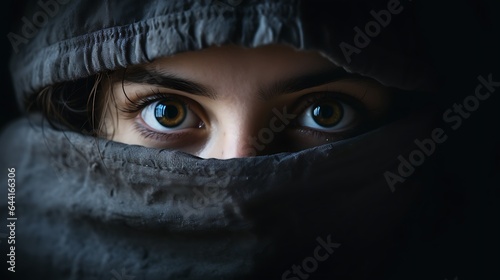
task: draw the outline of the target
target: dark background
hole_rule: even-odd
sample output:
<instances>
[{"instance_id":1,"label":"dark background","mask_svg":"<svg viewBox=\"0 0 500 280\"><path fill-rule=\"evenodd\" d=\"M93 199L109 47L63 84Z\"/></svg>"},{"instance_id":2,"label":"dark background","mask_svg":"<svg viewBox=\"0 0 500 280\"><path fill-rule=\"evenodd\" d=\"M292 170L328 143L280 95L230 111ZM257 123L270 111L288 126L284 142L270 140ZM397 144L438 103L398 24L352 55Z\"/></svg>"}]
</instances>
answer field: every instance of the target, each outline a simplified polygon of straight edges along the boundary
<instances>
[{"instance_id":1,"label":"dark background","mask_svg":"<svg viewBox=\"0 0 500 280\"><path fill-rule=\"evenodd\" d=\"M0 76L2 77L1 84L2 86L0 107L0 129L4 127L4 125L18 116L19 116L20 112L14 97L8 66L8 61L12 51L12 47L7 37L7 35L15 24L19 22L22 17L22 10L18 7L21 7L23 1L7 0L8 1L3 1L0 13L1 23L1 55Z\"/></svg>"}]
</instances>

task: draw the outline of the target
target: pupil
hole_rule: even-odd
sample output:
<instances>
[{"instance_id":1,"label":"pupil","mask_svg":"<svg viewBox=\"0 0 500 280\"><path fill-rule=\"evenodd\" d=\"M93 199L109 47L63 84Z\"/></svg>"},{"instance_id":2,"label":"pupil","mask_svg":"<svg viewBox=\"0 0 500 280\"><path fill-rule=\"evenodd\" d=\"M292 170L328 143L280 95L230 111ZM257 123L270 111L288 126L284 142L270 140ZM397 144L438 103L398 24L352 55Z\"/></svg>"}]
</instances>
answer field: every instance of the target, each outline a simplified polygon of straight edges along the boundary
<instances>
[{"instance_id":1,"label":"pupil","mask_svg":"<svg viewBox=\"0 0 500 280\"><path fill-rule=\"evenodd\" d=\"M185 105L177 101L173 100L168 100L161 102L156 105L154 115L158 122L163 126L171 128L180 125L184 120L186 116L186 112Z\"/></svg>"},{"instance_id":2,"label":"pupil","mask_svg":"<svg viewBox=\"0 0 500 280\"><path fill-rule=\"evenodd\" d=\"M336 102L332 101L327 101L320 105L316 105L312 110L312 116L315 122L319 125L323 127L332 127L339 123L343 115L343 111L341 105Z\"/></svg>"},{"instance_id":3,"label":"pupil","mask_svg":"<svg viewBox=\"0 0 500 280\"><path fill-rule=\"evenodd\" d=\"M321 118L326 119L330 118L333 114L334 112L333 108L330 106L326 106L322 105L324 106L317 106L314 110L314 116L317 117Z\"/></svg>"},{"instance_id":4,"label":"pupil","mask_svg":"<svg viewBox=\"0 0 500 280\"><path fill-rule=\"evenodd\" d=\"M175 118L179 113L179 112L176 106L172 105L165 105L161 104L158 108L159 114L157 112L157 116L163 117L166 118Z\"/></svg>"}]
</instances>

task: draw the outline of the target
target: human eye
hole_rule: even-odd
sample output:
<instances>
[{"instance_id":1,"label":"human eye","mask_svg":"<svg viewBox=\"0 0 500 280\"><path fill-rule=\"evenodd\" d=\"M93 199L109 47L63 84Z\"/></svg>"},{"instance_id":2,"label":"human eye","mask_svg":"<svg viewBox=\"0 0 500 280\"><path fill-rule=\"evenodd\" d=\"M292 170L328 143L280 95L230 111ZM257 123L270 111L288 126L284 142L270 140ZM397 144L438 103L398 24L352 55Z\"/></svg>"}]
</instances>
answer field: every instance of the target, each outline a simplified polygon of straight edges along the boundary
<instances>
[{"instance_id":1,"label":"human eye","mask_svg":"<svg viewBox=\"0 0 500 280\"><path fill-rule=\"evenodd\" d=\"M324 139L328 142L339 140L354 136L365 128L369 122L369 118L367 118L367 110L361 102L343 94L326 92L324 93L313 93L307 95L297 108L297 116L292 124L291 129L301 134L305 137L312 137Z\"/></svg>"},{"instance_id":2,"label":"human eye","mask_svg":"<svg viewBox=\"0 0 500 280\"><path fill-rule=\"evenodd\" d=\"M301 126L325 132L336 132L346 130L350 128L358 122L360 117L358 112L353 107L342 101L332 98L321 100L306 108L296 121L297 124Z\"/></svg>"},{"instance_id":3,"label":"human eye","mask_svg":"<svg viewBox=\"0 0 500 280\"><path fill-rule=\"evenodd\" d=\"M146 106L141 113L141 117L145 124L151 129L162 133L166 133L188 128L194 128L199 127L201 120L189 107L185 102L174 97L168 97L154 102Z\"/></svg>"},{"instance_id":4,"label":"human eye","mask_svg":"<svg viewBox=\"0 0 500 280\"><path fill-rule=\"evenodd\" d=\"M205 124L201 116L202 114L200 106L194 101L186 97L173 94L156 93L151 96L145 97L140 100L129 105L128 112L135 114L135 128L140 134L144 138L162 143L170 141L182 140L184 136L204 128Z\"/></svg>"}]
</instances>

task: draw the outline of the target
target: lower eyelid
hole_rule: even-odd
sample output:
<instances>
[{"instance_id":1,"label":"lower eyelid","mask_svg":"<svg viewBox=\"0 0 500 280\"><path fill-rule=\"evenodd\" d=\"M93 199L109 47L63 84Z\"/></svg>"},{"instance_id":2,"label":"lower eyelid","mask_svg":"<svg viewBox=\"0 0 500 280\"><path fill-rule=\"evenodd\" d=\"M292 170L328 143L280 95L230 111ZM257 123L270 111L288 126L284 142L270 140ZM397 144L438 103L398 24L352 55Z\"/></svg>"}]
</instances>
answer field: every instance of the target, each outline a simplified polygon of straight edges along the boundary
<instances>
[{"instance_id":1,"label":"lower eyelid","mask_svg":"<svg viewBox=\"0 0 500 280\"><path fill-rule=\"evenodd\" d=\"M153 130L138 122L134 122L134 130L138 133L144 138L147 139L151 139L159 141L165 141L176 135L176 133L168 133L168 134L157 132Z\"/></svg>"},{"instance_id":2,"label":"lower eyelid","mask_svg":"<svg viewBox=\"0 0 500 280\"><path fill-rule=\"evenodd\" d=\"M348 94L336 92L318 92L314 93L310 93L306 94L299 98L294 107L293 114L301 114L306 109L316 103L323 100L332 99L336 101L344 103L349 106L360 112L357 113L364 114L367 110L365 104L356 98Z\"/></svg>"},{"instance_id":3,"label":"lower eyelid","mask_svg":"<svg viewBox=\"0 0 500 280\"><path fill-rule=\"evenodd\" d=\"M136 119L133 125L133 129L138 133L145 139L148 139L160 142L174 142L182 138L183 139L188 136L194 134L194 130L193 132L192 129L183 129L176 132L172 132L166 133L154 131L153 129L147 127L147 125L141 120Z\"/></svg>"},{"instance_id":4,"label":"lower eyelid","mask_svg":"<svg viewBox=\"0 0 500 280\"><path fill-rule=\"evenodd\" d=\"M142 139L142 145L153 148L162 149L184 149L188 146L194 147L201 145L202 142L206 140L207 135L205 129L186 128L173 132L166 133L155 131L147 126L140 117L133 120L132 126L134 133L139 134Z\"/></svg>"}]
</instances>

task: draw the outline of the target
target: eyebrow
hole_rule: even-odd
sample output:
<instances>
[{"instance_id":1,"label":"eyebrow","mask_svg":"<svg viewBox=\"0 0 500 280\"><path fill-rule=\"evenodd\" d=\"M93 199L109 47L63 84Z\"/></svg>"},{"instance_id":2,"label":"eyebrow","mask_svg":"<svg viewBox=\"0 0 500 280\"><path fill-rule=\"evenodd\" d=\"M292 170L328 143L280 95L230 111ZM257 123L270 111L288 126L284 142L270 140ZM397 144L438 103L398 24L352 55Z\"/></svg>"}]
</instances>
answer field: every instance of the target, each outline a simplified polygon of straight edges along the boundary
<instances>
[{"instance_id":1,"label":"eyebrow","mask_svg":"<svg viewBox=\"0 0 500 280\"><path fill-rule=\"evenodd\" d=\"M213 89L209 87L203 85L190 80L179 77L171 73L166 72L162 71L160 72L156 70L151 70L140 67L136 67L132 69L126 69L126 72L124 74L124 80L129 82L141 84L147 84L177 90L196 95L204 96L212 99L216 99L217 95Z\"/></svg>"},{"instance_id":2,"label":"eyebrow","mask_svg":"<svg viewBox=\"0 0 500 280\"><path fill-rule=\"evenodd\" d=\"M153 85L180 91L195 95L203 96L216 100L218 96L214 89L205 85L195 82L191 80L179 77L177 75L163 71L159 71L152 69L148 69L141 67L134 67L125 71L124 76L124 80L128 82ZM343 68L331 68L317 72L277 81L269 85L263 85L258 90L259 97L265 100L269 100L280 95L296 92L309 88L329 83L349 77L359 77L359 75L346 72Z\"/></svg>"},{"instance_id":3,"label":"eyebrow","mask_svg":"<svg viewBox=\"0 0 500 280\"><path fill-rule=\"evenodd\" d=\"M331 68L314 73L310 73L296 77L288 78L284 80L278 81L264 87L260 87L259 93L260 97L265 100L269 100L275 97L285 94L297 92L302 90L348 78L361 77L357 74L353 74L346 72L343 68L337 67L335 68Z\"/></svg>"}]
</instances>

